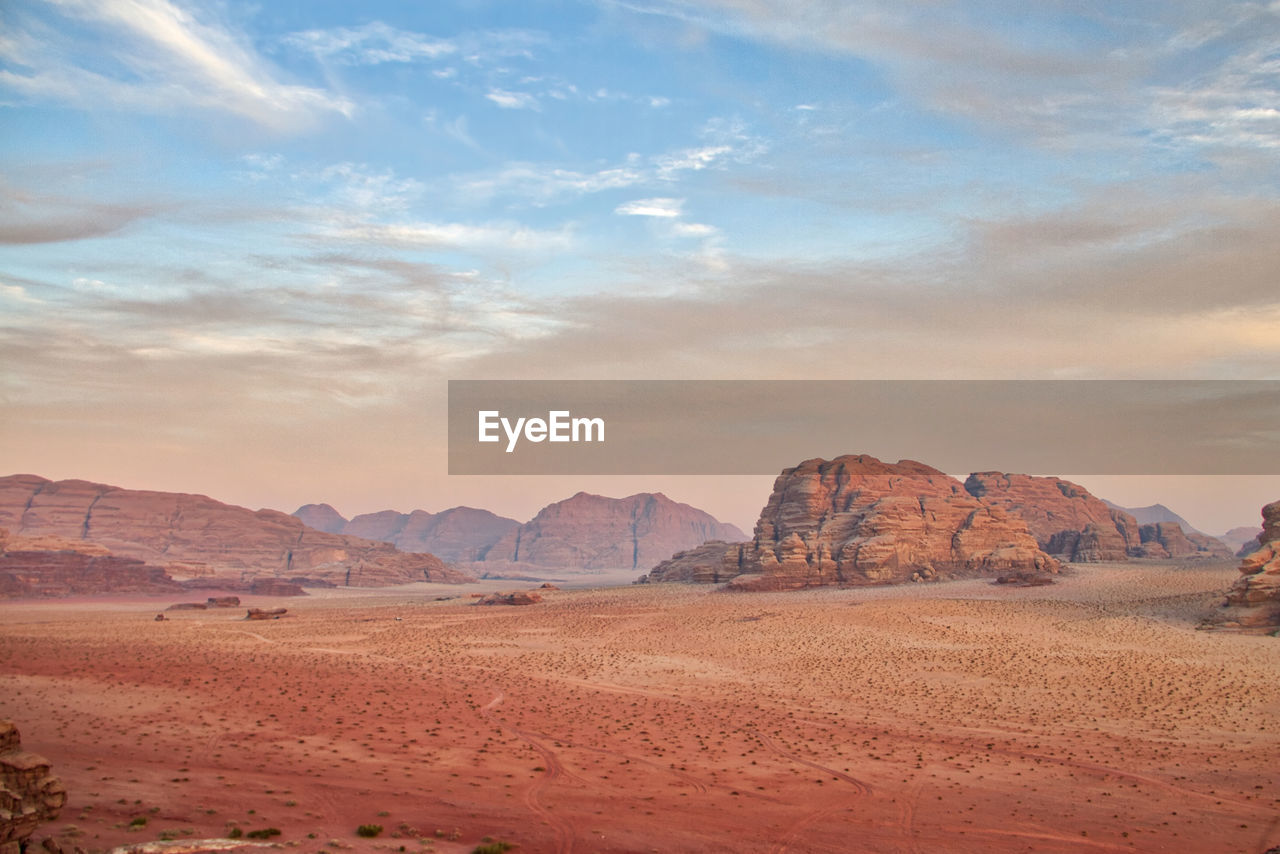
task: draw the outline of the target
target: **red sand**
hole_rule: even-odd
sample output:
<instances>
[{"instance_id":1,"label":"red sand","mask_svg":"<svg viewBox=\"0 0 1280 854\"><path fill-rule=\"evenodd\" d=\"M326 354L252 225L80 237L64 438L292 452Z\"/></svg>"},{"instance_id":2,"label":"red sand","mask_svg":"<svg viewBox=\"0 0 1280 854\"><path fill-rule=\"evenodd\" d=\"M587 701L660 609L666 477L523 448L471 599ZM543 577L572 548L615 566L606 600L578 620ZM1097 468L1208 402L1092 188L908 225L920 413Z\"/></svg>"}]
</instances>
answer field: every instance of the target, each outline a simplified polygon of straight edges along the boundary
<instances>
[{"instance_id":1,"label":"red sand","mask_svg":"<svg viewBox=\"0 0 1280 854\"><path fill-rule=\"evenodd\" d=\"M274 826L302 850L469 851L487 837L513 842L521 852L743 852L1262 851L1280 840L1280 639L1195 631L1195 623L1234 578L1234 569L1119 565L1088 568L1050 588L1007 590L980 581L873 590L742 595L669 585L550 593L543 604L519 608L474 606L459 587L367 592L332 591L289 601L245 601L245 607L284 604L292 613L280 621L244 623L243 610L170 612L168 622L152 622L161 604L145 601L0 604L0 715L17 720L25 748L48 756L68 786L71 802L58 821L37 831L92 849L174 835L199 838ZM375 840L354 834L362 823L386 828Z\"/></svg>"}]
</instances>

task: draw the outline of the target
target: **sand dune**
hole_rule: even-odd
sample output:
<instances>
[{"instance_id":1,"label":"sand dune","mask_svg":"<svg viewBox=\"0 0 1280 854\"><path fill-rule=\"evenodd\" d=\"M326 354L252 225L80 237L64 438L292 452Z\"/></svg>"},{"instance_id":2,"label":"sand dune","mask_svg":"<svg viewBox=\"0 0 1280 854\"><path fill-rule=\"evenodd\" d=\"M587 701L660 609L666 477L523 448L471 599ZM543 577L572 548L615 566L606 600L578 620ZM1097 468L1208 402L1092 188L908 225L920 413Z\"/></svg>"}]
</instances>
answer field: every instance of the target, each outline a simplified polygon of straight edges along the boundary
<instances>
[{"instance_id":1,"label":"sand dune","mask_svg":"<svg viewBox=\"0 0 1280 854\"><path fill-rule=\"evenodd\" d=\"M517 843L524 852L1262 851L1280 842L1280 645L1271 637L1195 631L1237 574L1233 565L1184 567L1125 564L1076 567L1053 588L1005 589L980 580L893 588L740 595L674 585L552 591L539 606L475 609L457 587L335 592L288 602L289 618L246 624L239 613L173 612L168 623L150 622L159 605L145 600L11 603L0 609L0 715L17 719L29 748L50 757L71 795L59 822L39 831L94 848L170 835L213 836L274 826L304 850L469 851L486 837ZM355 836L362 823L385 827L375 840Z\"/></svg>"}]
</instances>

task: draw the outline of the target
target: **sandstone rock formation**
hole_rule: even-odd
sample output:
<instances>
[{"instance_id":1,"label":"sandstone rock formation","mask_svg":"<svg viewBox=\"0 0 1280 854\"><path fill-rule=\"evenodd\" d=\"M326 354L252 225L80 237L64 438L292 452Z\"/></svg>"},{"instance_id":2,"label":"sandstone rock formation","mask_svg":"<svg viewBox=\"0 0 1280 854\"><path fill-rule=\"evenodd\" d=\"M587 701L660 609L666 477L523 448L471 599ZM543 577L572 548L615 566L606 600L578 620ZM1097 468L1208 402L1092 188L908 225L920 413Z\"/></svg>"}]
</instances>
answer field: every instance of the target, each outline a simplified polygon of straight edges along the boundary
<instances>
[{"instance_id":1,"label":"sandstone rock formation","mask_svg":"<svg viewBox=\"0 0 1280 854\"><path fill-rule=\"evenodd\" d=\"M246 584L257 578L302 575L340 585L376 586L414 581L461 582L470 580L465 574L445 566L434 555L402 553L389 544L314 530L290 515L271 510L252 511L198 495L130 490L78 480L54 482L30 474L0 478L0 525L21 536L53 536L104 546L113 554L159 564L175 576L204 577Z\"/></svg>"},{"instance_id":2,"label":"sandstone rock formation","mask_svg":"<svg viewBox=\"0 0 1280 854\"><path fill-rule=\"evenodd\" d=\"M743 573L742 559L745 543L728 543L718 540L713 540L691 549L680 552L661 562L639 579L639 583L658 582L717 583L731 579Z\"/></svg>"},{"instance_id":3,"label":"sandstone rock formation","mask_svg":"<svg viewBox=\"0 0 1280 854\"><path fill-rule=\"evenodd\" d=\"M245 620L273 620L278 619L288 613L286 608L266 609L248 608Z\"/></svg>"},{"instance_id":4,"label":"sandstone rock formation","mask_svg":"<svg viewBox=\"0 0 1280 854\"><path fill-rule=\"evenodd\" d=\"M490 563L552 567L558 570L581 570L632 569L651 566L679 551L699 545L709 540L741 540L747 538L736 527L720 522L705 512L686 504L676 502L659 493L642 493L619 499L580 492L572 497L545 507L529 522L508 533L488 551L480 567Z\"/></svg>"},{"instance_id":5,"label":"sandstone rock formation","mask_svg":"<svg viewBox=\"0 0 1280 854\"><path fill-rule=\"evenodd\" d=\"M502 605L519 606L535 604L544 600L539 593L531 591L514 591L512 592L495 592L479 598L475 604L480 605Z\"/></svg>"},{"instance_id":6,"label":"sandstone rock formation","mask_svg":"<svg viewBox=\"0 0 1280 854\"><path fill-rule=\"evenodd\" d=\"M1227 558L1231 555L1223 544L1198 532L1187 531L1175 521L1160 521L1143 524L1125 510L1095 497L1083 487L1059 478L992 472L970 474L965 483L967 492L989 505L1002 508L1023 518L1042 550L1056 557L1073 562L1122 561L1132 557L1167 558ZM1152 516L1174 515L1160 504L1140 510Z\"/></svg>"},{"instance_id":7,"label":"sandstone rock formation","mask_svg":"<svg viewBox=\"0 0 1280 854\"><path fill-rule=\"evenodd\" d=\"M1226 623L1252 627L1280 625L1280 500L1262 507L1263 530L1259 537L1261 546L1242 560L1240 567L1241 577L1231 588L1226 601L1229 616L1223 618Z\"/></svg>"},{"instance_id":8,"label":"sandstone rock formation","mask_svg":"<svg viewBox=\"0 0 1280 854\"><path fill-rule=\"evenodd\" d=\"M40 823L56 819L67 798L65 789L60 779L51 773L51 765L44 757L22 750L19 731L11 720L0 720L0 854L16 854L25 848L29 839Z\"/></svg>"},{"instance_id":9,"label":"sandstone rock formation","mask_svg":"<svg viewBox=\"0 0 1280 854\"><path fill-rule=\"evenodd\" d=\"M482 560L492 546L506 534L520 525L516 520L497 515L487 510L465 507L454 507L435 514L418 509L406 514L391 510L359 515L347 520L328 504L309 504L301 507L293 514L308 525L322 530L391 543L401 551L431 553L448 562L469 562Z\"/></svg>"},{"instance_id":10,"label":"sandstone rock formation","mask_svg":"<svg viewBox=\"0 0 1280 854\"><path fill-rule=\"evenodd\" d=\"M866 455L808 460L781 473L749 543L719 547L721 570L734 590L783 590L834 584L855 586L995 575L1011 572L1055 573L1060 564L1040 549L1022 519L985 504L965 492L961 483L936 469L911 460L890 464ZM674 560L652 580L687 574L690 580L715 578L715 547Z\"/></svg>"},{"instance_id":11,"label":"sandstone rock formation","mask_svg":"<svg viewBox=\"0 0 1280 854\"><path fill-rule=\"evenodd\" d=\"M107 593L124 593L153 595L175 593L183 588L161 568L145 564L141 560L66 550L4 550L0 545L0 599L22 597L62 597L76 595L99 595Z\"/></svg>"}]
</instances>

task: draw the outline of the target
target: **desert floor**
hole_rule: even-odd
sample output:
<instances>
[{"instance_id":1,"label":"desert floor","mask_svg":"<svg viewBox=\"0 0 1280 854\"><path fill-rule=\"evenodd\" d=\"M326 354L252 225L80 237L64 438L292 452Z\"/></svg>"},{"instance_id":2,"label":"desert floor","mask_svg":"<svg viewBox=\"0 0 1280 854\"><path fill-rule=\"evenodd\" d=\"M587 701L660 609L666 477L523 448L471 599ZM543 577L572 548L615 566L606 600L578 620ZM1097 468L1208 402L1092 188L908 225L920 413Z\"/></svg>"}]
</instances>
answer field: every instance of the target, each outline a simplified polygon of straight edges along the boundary
<instances>
[{"instance_id":1,"label":"desert floor","mask_svg":"<svg viewBox=\"0 0 1280 854\"><path fill-rule=\"evenodd\" d=\"M977 580L885 589L740 595L671 584L552 592L541 605L477 608L458 587L332 592L284 601L290 615L274 622L244 622L243 611L170 612L170 622L152 622L165 600L0 603L0 715L18 721L26 748L51 758L72 799L60 819L40 830L89 849L173 836L211 837L274 826L285 844L305 850L469 851L487 837L516 843L523 852L905 852L1096 851L1261 852L1280 840L1280 638L1195 630L1236 575L1232 566L1077 566L1053 588L1006 589ZM376 839L355 835L362 823L386 828Z\"/></svg>"}]
</instances>

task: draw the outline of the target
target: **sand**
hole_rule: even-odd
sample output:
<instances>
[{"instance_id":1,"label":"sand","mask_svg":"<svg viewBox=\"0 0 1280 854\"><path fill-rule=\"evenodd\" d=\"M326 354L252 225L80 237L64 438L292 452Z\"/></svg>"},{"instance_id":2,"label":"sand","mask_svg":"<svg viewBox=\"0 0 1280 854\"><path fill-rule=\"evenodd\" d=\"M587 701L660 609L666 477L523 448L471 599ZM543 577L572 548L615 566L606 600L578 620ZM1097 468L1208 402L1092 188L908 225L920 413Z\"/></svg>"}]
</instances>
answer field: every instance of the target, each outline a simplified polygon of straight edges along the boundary
<instances>
[{"instance_id":1,"label":"sand","mask_svg":"<svg viewBox=\"0 0 1280 854\"><path fill-rule=\"evenodd\" d=\"M1052 588L1006 589L982 580L881 589L739 595L677 584L551 591L543 604L518 608L473 606L467 588L421 586L378 592L335 591L291 601L245 597L245 606L286 605L291 614L278 622L243 622L243 610L171 612L168 622L152 622L163 604L148 599L0 604L0 715L18 721L26 748L49 757L71 793L62 817L39 831L90 849L173 836L208 837L274 827L277 841L305 850L470 851L487 838L515 843L522 852L1018 852L1093 851L1261 852L1280 840L1280 638L1195 630L1237 574L1232 566L1126 565L1077 567ZM367 823L385 828L375 839L355 835Z\"/></svg>"}]
</instances>

